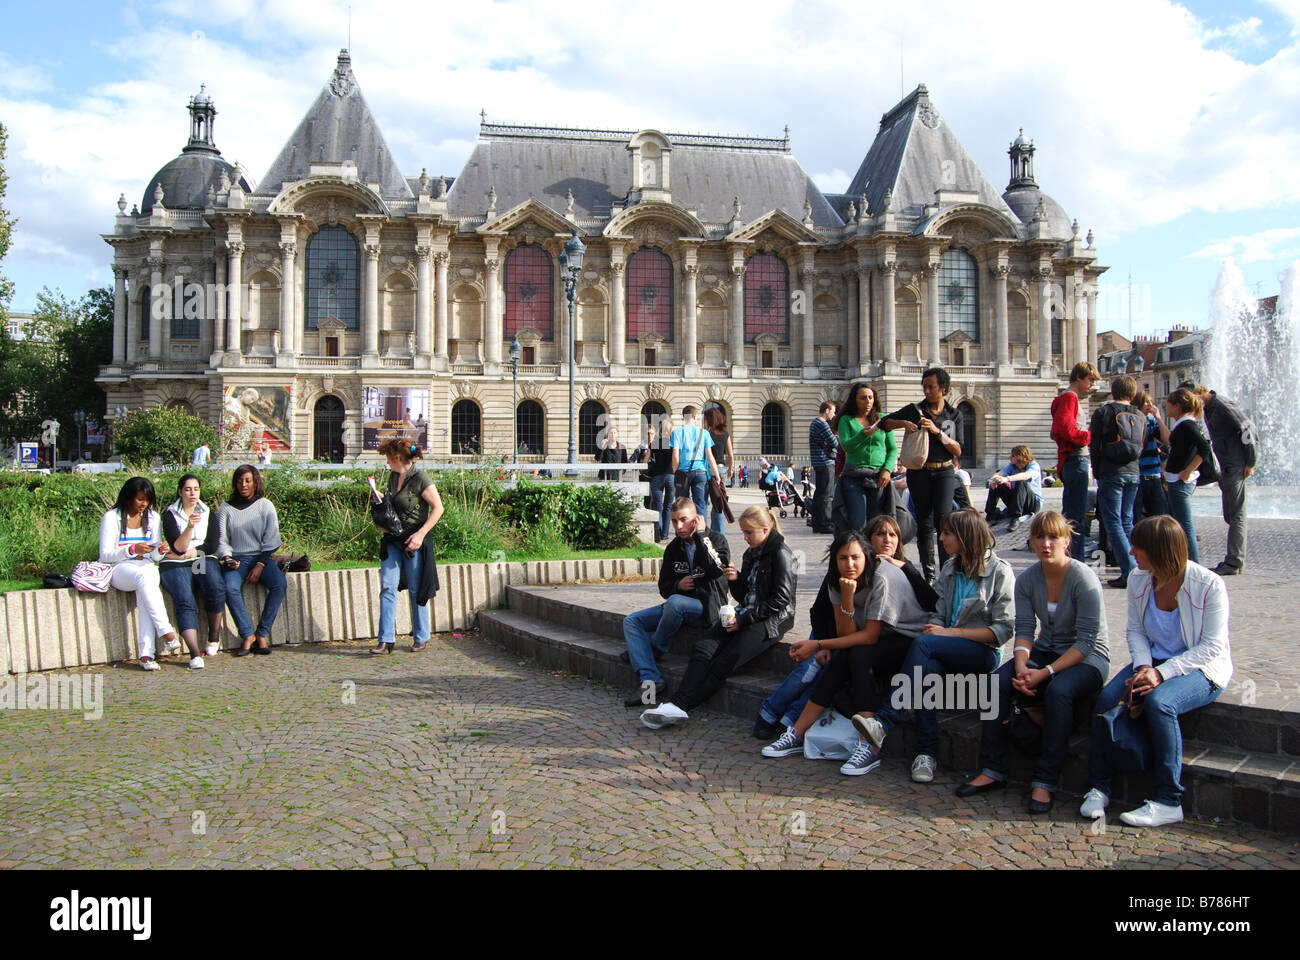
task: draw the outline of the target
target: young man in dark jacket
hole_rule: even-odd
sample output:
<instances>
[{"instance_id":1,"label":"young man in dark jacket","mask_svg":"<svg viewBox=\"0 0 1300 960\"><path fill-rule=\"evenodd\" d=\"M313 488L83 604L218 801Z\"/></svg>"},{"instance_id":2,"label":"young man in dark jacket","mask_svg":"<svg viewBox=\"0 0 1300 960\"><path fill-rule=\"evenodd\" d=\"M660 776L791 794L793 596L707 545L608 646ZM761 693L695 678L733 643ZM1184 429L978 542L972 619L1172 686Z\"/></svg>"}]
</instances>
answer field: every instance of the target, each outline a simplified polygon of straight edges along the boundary
<instances>
[{"instance_id":1,"label":"young man in dark jacket","mask_svg":"<svg viewBox=\"0 0 1300 960\"><path fill-rule=\"evenodd\" d=\"M1254 426L1236 404L1220 397L1213 391L1201 387L1197 391L1204 404L1204 420L1220 470L1219 482L1223 519L1229 526L1226 558L1213 569L1219 576L1239 574L1244 566L1246 544L1245 479L1252 475L1256 466L1258 440Z\"/></svg>"},{"instance_id":2,"label":"young man in dark jacket","mask_svg":"<svg viewBox=\"0 0 1300 960\"><path fill-rule=\"evenodd\" d=\"M730 561L730 550L724 535L708 530L691 497L682 497L673 502L670 516L675 535L666 547L660 569L658 587L666 603L630 614L624 620L624 632L630 661L638 684L624 704L628 707L649 707L666 700L666 684L655 660L668 652L670 641L683 624L704 628L710 627L718 621L718 609L727 602L728 586L724 572Z\"/></svg>"},{"instance_id":3,"label":"young man in dark jacket","mask_svg":"<svg viewBox=\"0 0 1300 960\"><path fill-rule=\"evenodd\" d=\"M1133 506L1139 487L1139 463L1146 430L1145 414L1133 407L1131 402L1137 393L1137 383L1131 376L1120 376L1111 381L1111 400L1094 411L1090 424L1090 457L1098 485L1098 513L1120 572L1119 576L1107 582L1112 587L1125 588L1135 560L1129 555ZM1129 430L1133 447L1126 446L1119 434L1121 424Z\"/></svg>"}]
</instances>

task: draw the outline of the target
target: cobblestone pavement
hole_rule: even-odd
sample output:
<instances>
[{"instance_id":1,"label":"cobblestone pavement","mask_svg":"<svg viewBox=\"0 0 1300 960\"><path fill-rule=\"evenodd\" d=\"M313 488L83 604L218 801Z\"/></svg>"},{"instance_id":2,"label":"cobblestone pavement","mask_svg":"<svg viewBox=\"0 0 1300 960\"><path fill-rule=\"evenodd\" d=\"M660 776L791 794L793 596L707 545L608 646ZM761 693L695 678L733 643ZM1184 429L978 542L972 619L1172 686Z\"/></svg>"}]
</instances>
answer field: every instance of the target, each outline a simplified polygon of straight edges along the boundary
<instances>
[{"instance_id":1,"label":"cobblestone pavement","mask_svg":"<svg viewBox=\"0 0 1300 960\"><path fill-rule=\"evenodd\" d=\"M1047 817L1030 818L1016 789L964 802L951 795L957 775L944 769L934 785L912 785L904 765L892 761L866 778L844 778L832 762L762 759L745 723L706 711L682 727L652 733L621 707L621 692L535 667L472 634L436 637L427 653L370 657L363 643L281 648L271 658L218 656L199 674L175 659L154 675L126 667L104 670L104 717L35 710L6 711L0 754L0 867L404 867L867 866L980 868L989 866L1294 868L1298 862L1296 839L1210 822L1143 831L1114 823L1097 835L1066 804Z\"/></svg>"}]
</instances>

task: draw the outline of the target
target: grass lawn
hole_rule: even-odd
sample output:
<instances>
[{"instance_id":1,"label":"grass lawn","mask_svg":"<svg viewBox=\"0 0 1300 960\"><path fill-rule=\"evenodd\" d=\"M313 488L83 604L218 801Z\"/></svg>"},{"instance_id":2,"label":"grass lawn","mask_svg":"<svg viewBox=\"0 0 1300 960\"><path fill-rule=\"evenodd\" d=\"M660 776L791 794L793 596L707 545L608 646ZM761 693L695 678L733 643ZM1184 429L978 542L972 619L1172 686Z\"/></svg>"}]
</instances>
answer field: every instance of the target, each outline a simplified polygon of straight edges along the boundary
<instances>
[{"instance_id":1,"label":"grass lawn","mask_svg":"<svg viewBox=\"0 0 1300 960\"><path fill-rule=\"evenodd\" d=\"M17 579L0 579L0 594L15 591L32 589L41 587L42 581L34 578L29 579L25 578Z\"/></svg>"}]
</instances>

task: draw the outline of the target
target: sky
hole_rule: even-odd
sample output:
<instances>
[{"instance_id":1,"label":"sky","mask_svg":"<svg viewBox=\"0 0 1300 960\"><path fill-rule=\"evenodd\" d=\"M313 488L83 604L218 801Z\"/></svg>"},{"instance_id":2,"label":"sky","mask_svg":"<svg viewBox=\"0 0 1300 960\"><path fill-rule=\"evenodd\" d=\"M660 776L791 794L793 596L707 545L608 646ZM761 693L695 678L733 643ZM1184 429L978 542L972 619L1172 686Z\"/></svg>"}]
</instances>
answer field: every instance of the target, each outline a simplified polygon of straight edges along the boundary
<instances>
[{"instance_id":1,"label":"sky","mask_svg":"<svg viewBox=\"0 0 1300 960\"><path fill-rule=\"evenodd\" d=\"M1009 146L1020 128L1036 143L1036 180L1094 238L1102 265L1098 329L1150 334L1178 325L1206 327L1215 277L1231 257L1259 297L1278 293L1280 272L1300 257L1300 0L1024 2L928 2L923 17L881 0L657 0L544 3L531 0L462 0L454 5L358 0L349 0L225 0L208 11L188 1L7 3L0 15L0 120L9 130L6 207L19 221L1 272L17 284L11 311L31 311L43 285L72 296L112 283L111 252L100 236L112 231L118 194L137 204L153 172L179 153L188 135L187 101L204 83L218 110L214 137L223 154L260 179L331 73L339 48L348 45L359 84L404 174L457 175L472 151L481 109L494 122L780 137L789 125L794 155L823 191L843 193L874 138L881 116L918 83L926 83L936 107L995 187L1006 188Z\"/></svg>"}]
</instances>

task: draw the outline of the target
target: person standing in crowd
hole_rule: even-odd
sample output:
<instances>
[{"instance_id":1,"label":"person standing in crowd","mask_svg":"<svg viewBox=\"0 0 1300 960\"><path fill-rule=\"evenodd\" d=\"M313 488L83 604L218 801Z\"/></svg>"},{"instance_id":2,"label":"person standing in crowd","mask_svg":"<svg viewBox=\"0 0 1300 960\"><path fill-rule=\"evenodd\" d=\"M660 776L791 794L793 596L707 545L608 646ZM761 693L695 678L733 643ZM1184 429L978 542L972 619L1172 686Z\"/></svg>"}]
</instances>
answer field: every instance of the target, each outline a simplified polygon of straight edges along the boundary
<instances>
[{"instance_id":1,"label":"person standing in crowd","mask_svg":"<svg viewBox=\"0 0 1300 960\"><path fill-rule=\"evenodd\" d=\"M690 496L696 504L698 513L703 517L707 515L708 501L706 490L708 480L711 475L721 480L721 473L713 452L713 441L710 433L696 423L698 408L693 405L687 405L682 409L683 425L672 430L670 437L670 445L672 449L672 463L675 479L675 496Z\"/></svg>"},{"instance_id":2,"label":"person standing in crowd","mask_svg":"<svg viewBox=\"0 0 1300 960\"><path fill-rule=\"evenodd\" d=\"M1139 461L1144 446L1147 426L1145 416L1131 404L1137 392L1137 383L1131 376L1121 376L1112 380L1110 387L1112 399L1095 410L1090 421L1090 457L1098 484L1098 512L1120 572L1108 585L1117 588L1126 588L1133 561L1129 554L1129 535L1132 529L1133 504L1139 487Z\"/></svg>"},{"instance_id":3,"label":"person standing in crowd","mask_svg":"<svg viewBox=\"0 0 1300 960\"><path fill-rule=\"evenodd\" d=\"M273 554L281 545L277 510L265 496L263 476L254 465L242 464L234 471L232 497L218 509L218 554L223 571L226 602L241 637L241 647L232 651L236 657L251 654L271 655L270 633L288 588L285 576L273 559ZM254 629L242 598L242 587L245 582L262 584L268 591L258 625Z\"/></svg>"},{"instance_id":4,"label":"person standing in crowd","mask_svg":"<svg viewBox=\"0 0 1300 960\"><path fill-rule=\"evenodd\" d=\"M1001 521L1009 521L1008 533L1014 533L1024 520L1038 512L1042 505L1042 470L1035 460L1029 447L1022 444L1011 449L1009 462L987 482L989 491L985 507L985 519L990 526ZM1005 510L999 510L999 502L1005 504Z\"/></svg>"},{"instance_id":5,"label":"person standing in crowd","mask_svg":"<svg viewBox=\"0 0 1300 960\"><path fill-rule=\"evenodd\" d=\"M739 525L747 546L739 572L733 563L726 563L724 573L735 601L740 605L727 625L720 619L695 646L682 681L672 700L642 712L640 719L644 726L654 730L689 718L689 711L707 701L722 688L730 674L774 645L793 624L797 588L796 559L783 538L776 516L767 507L751 506L739 517Z\"/></svg>"},{"instance_id":6,"label":"person standing in crowd","mask_svg":"<svg viewBox=\"0 0 1300 960\"><path fill-rule=\"evenodd\" d=\"M729 545L723 534L707 529L691 498L682 497L673 502L671 514L674 536L665 549L658 580L658 589L665 603L629 614L623 621L624 637L637 684L624 704L628 707L650 707L664 702L669 697L665 681L656 661L667 653L673 636L685 625L709 628L718 622L718 609L727 602L728 589L725 570L730 561Z\"/></svg>"},{"instance_id":7,"label":"person standing in crowd","mask_svg":"<svg viewBox=\"0 0 1300 960\"><path fill-rule=\"evenodd\" d=\"M1074 531L1069 554L1076 560L1084 560L1084 529L1088 508L1088 490L1090 483L1090 432L1084 427L1088 420L1079 400L1089 395L1101 375L1096 367L1087 361L1081 361L1072 368L1068 389L1052 401L1051 410L1052 417L1051 436L1058 448L1057 470L1062 486L1062 512Z\"/></svg>"},{"instance_id":8,"label":"person standing in crowd","mask_svg":"<svg viewBox=\"0 0 1300 960\"><path fill-rule=\"evenodd\" d=\"M219 652L225 599L224 579L217 559L218 531L213 512L202 502L200 482L196 475L187 474L179 480L176 500L163 514L162 527L167 549L159 566L161 586L171 597L182 637L191 652L190 668L203 668L202 655L212 656ZM201 655L198 637L199 622L195 597L195 586L202 592L208 624L208 645ZM197 562L201 571L193 569Z\"/></svg>"},{"instance_id":9,"label":"person standing in crowd","mask_svg":"<svg viewBox=\"0 0 1300 960\"><path fill-rule=\"evenodd\" d=\"M1044 713L1040 751L1031 775L1030 813L1049 813L1058 783L1068 740L1073 727L1076 702L1090 698L1100 691L1109 671L1108 632L1100 581L1091 567L1070 557L1068 550L1072 533L1067 519L1055 511L1043 511L1031 521L1030 545L1040 560L1017 577L1014 590L1015 621L1013 659L995 671L998 684L998 716L983 720L980 753L981 773L955 790L958 797L969 797L1006 786L1005 744L1015 691L1019 706L1041 707Z\"/></svg>"},{"instance_id":10,"label":"person standing in crowd","mask_svg":"<svg viewBox=\"0 0 1300 960\"><path fill-rule=\"evenodd\" d=\"M610 424L604 432L604 437L600 440L596 457L597 462L606 463L628 463L628 454L625 446L619 443L618 427ZM624 479L622 471L599 471L598 480L609 482L616 482Z\"/></svg>"},{"instance_id":11,"label":"person standing in crowd","mask_svg":"<svg viewBox=\"0 0 1300 960\"><path fill-rule=\"evenodd\" d=\"M211 455L210 449L207 443L203 442L194 450L192 458L192 465L196 467L204 467L209 463Z\"/></svg>"},{"instance_id":12,"label":"person standing in crowd","mask_svg":"<svg viewBox=\"0 0 1300 960\"><path fill-rule=\"evenodd\" d=\"M1199 550L1190 508L1190 500L1199 483L1214 482L1213 455L1210 442L1197 421L1203 409L1199 396L1184 388L1178 388L1166 400L1166 414L1173 423L1169 433L1170 451L1165 465L1166 497L1168 511L1181 525L1187 538L1189 559L1199 564Z\"/></svg>"},{"instance_id":13,"label":"person standing in crowd","mask_svg":"<svg viewBox=\"0 0 1300 960\"><path fill-rule=\"evenodd\" d=\"M390 472L386 492L402 526L401 534L385 533L380 542L380 609L378 642L372 654L389 654L394 650L397 595L403 582L409 594L413 641L412 652L421 653L427 648L431 634L431 622L428 604L439 588L431 531L443 514L444 508L437 487L425 471L414 467L414 460L421 457L419 446L394 437L380 444L378 452L386 458Z\"/></svg>"},{"instance_id":14,"label":"person standing in crowd","mask_svg":"<svg viewBox=\"0 0 1300 960\"><path fill-rule=\"evenodd\" d=\"M647 422L644 443L639 446L633 456L634 461L647 464L647 469L644 475L649 484L649 508L657 514L655 529L656 542L664 541L670 528L670 511L673 498L673 486L672 451L667 442L667 435L671 430L671 419L666 414L657 425Z\"/></svg>"},{"instance_id":15,"label":"person standing in crowd","mask_svg":"<svg viewBox=\"0 0 1300 960\"><path fill-rule=\"evenodd\" d=\"M1133 406L1146 416L1143 451L1139 460L1139 490L1134 502L1133 517L1134 526L1144 517L1163 515L1166 511L1162 472L1164 457L1168 449L1168 430L1159 416L1159 410L1145 391L1139 391L1133 401Z\"/></svg>"},{"instance_id":16,"label":"person standing in crowd","mask_svg":"<svg viewBox=\"0 0 1300 960\"><path fill-rule=\"evenodd\" d=\"M179 653L180 644L167 613L161 591L157 561L161 559L162 525L156 509L157 497L152 482L144 477L132 477L124 483L113 506L102 516L99 541L99 562L112 565L110 584L117 590L136 593L139 659L143 671L156 671L160 669L155 657L155 642L161 639L166 654Z\"/></svg>"},{"instance_id":17,"label":"person standing in crowd","mask_svg":"<svg viewBox=\"0 0 1300 960\"><path fill-rule=\"evenodd\" d=\"M1123 703L1128 705L1130 716L1145 726L1151 745L1156 776L1155 799L1146 800L1141 808L1121 814L1120 820L1134 826L1159 826L1182 821L1182 735L1178 717L1217 700L1233 673L1229 636L1229 598L1223 579L1188 559L1186 536L1172 516L1156 516L1142 521L1133 531L1132 550L1138 569L1130 576L1126 635L1133 662L1108 682L1094 705L1090 759L1090 788L1079 811L1084 818L1104 817L1112 781L1111 737L1104 714Z\"/></svg>"},{"instance_id":18,"label":"person standing in crowd","mask_svg":"<svg viewBox=\"0 0 1300 960\"><path fill-rule=\"evenodd\" d=\"M739 469L740 485L742 489L747 488L749 476L749 469L747 465L742 464Z\"/></svg>"},{"instance_id":19,"label":"person standing in crowd","mask_svg":"<svg viewBox=\"0 0 1300 960\"><path fill-rule=\"evenodd\" d=\"M908 484L916 510L918 525L918 546L926 579L933 583L937 568L935 557L936 537L944 518L952 511L957 490L956 462L962 453L962 447L955 438L962 430L962 414L945 400L951 385L947 370L936 367L924 371L922 377L924 400L901 408L884 421L883 429L887 431L902 429L909 434L919 429L929 432L927 461L922 467L907 470ZM938 548L938 566L948 559L941 543Z\"/></svg>"},{"instance_id":20,"label":"person standing in crowd","mask_svg":"<svg viewBox=\"0 0 1300 960\"><path fill-rule=\"evenodd\" d=\"M703 421L712 441L712 449L721 452L725 466L727 480L734 479L735 461L732 439L728 430L726 413L721 406L714 404L704 408ZM710 505L709 528L717 533L725 533L726 521L725 514Z\"/></svg>"},{"instance_id":21,"label":"person standing in crowd","mask_svg":"<svg viewBox=\"0 0 1300 960\"><path fill-rule=\"evenodd\" d=\"M1256 465L1258 440L1253 424L1237 405L1205 387L1199 387L1196 392L1203 402L1204 420L1218 464L1223 520L1229 525L1226 558L1212 569L1220 576L1236 575L1242 571L1246 557L1247 519L1245 500L1245 480L1253 474Z\"/></svg>"},{"instance_id":22,"label":"person standing in crowd","mask_svg":"<svg viewBox=\"0 0 1300 960\"><path fill-rule=\"evenodd\" d=\"M273 456L271 444L269 440L264 440L254 449L258 456L258 466L263 467L272 465L272 456Z\"/></svg>"},{"instance_id":23,"label":"person standing in crowd","mask_svg":"<svg viewBox=\"0 0 1300 960\"><path fill-rule=\"evenodd\" d=\"M830 424L845 455L839 483L844 508L851 529L863 529L868 521L880 512L881 492L889 484L897 459L897 449L892 430L886 429L880 422L881 401L878 391L866 382L858 381L850 384L843 403Z\"/></svg>"}]
</instances>

